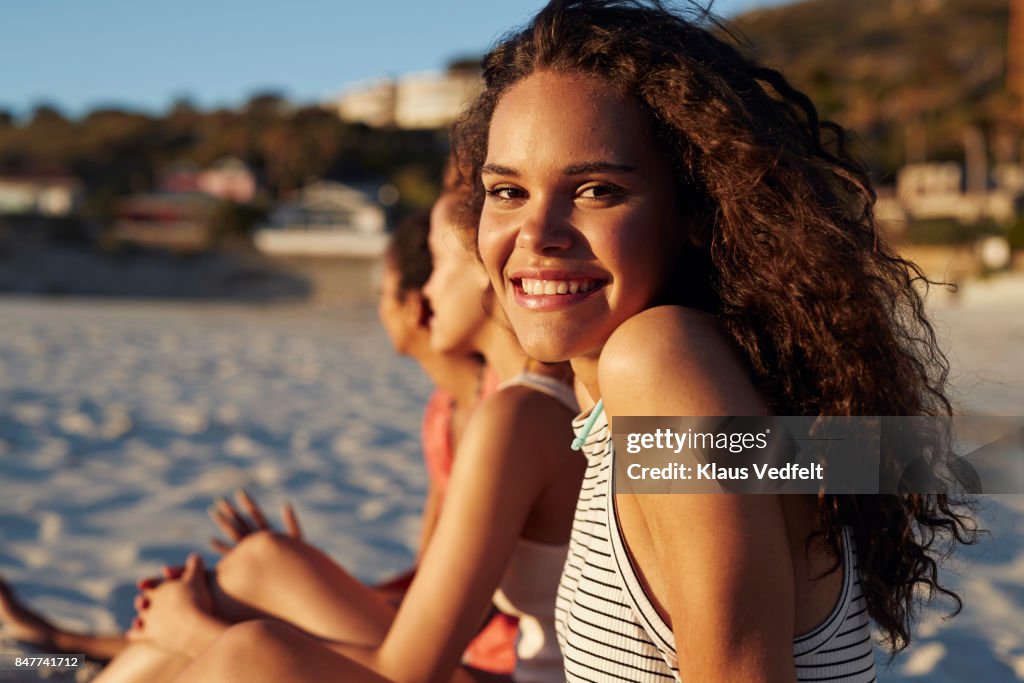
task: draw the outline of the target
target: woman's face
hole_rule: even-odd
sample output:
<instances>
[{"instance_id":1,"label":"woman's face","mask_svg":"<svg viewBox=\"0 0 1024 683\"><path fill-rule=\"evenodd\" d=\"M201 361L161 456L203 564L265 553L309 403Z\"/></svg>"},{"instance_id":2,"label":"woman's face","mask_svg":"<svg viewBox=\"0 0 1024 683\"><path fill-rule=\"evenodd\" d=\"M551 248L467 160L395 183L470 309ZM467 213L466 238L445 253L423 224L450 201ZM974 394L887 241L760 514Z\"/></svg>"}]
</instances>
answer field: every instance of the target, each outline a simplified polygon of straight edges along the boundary
<instances>
[{"instance_id":1,"label":"woman's face","mask_svg":"<svg viewBox=\"0 0 1024 683\"><path fill-rule=\"evenodd\" d=\"M483 302L490 285L487 275L480 263L458 238L452 218L455 200L449 195L442 195L433 208L430 221L429 246L433 263L432 273L423 290L433 312L430 323L432 346L436 351L450 353L468 353L479 351L474 345L475 337L487 317Z\"/></svg>"},{"instance_id":2,"label":"woman's face","mask_svg":"<svg viewBox=\"0 0 1024 683\"><path fill-rule=\"evenodd\" d=\"M404 355L408 353L410 341L413 333L419 326L422 302L418 292L413 291L400 293L400 273L391 258L385 258L382 272L378 308L378 317L396 351Z\"/></svg>"},{"instance_id":3,"label":"woman's face","mask_svg":"<svg viewBox=\"0 0 1024 683\"><path fill-rule=\"evenodd\" d=\"M493 115L482 179L487 193L479 228L479 249L496 294L526 352L533 357L548 362L597 356L611 333L624 321L648 307L668 283L671 265L685 239L673 190L672 170L654 143L640 108L590 76L540 71L514 85L500 100Z\"/></svg>"}]
</instances>

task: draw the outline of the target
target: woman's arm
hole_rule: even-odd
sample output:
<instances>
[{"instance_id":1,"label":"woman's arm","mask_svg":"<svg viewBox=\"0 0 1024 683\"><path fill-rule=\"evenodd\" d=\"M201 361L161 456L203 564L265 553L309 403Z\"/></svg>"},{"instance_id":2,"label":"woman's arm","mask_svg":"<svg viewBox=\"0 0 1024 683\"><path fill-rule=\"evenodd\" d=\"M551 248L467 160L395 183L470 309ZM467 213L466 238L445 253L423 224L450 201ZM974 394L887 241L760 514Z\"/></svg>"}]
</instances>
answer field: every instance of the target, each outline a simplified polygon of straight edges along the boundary
<instances>
[{"instance_id":1,"label":"woman's arm","mask_svg":"<svg viewBox=\"0 0 1024 683\"><path fill-rule=\"evenodd\" d=\"M442 499L441 500L440 488L436 482L432 481L429 484L422 515L422 525L419 544L416 556L418 562L422 559L430 542L440 516L441 505Z\"/></svg>"},{"instance_id":2,"label":"woman's arm","mask_svg":"<svg viewBox=\"0 0 1024 683\"><path fill-rule=\"evenodd\" d=\"M780 500L773 495L616 495L616 505L624 535L650 597L674 631L681 679L691 680L796 681L792 647L794 610L793 572ZM599 365L599 384L609 415L694 416L765 415L767 410L713 316L679 307L661 307L644 312L620 326L605 345Z\"/></svg>"},{"instance_id":3,"label":"woman's arm","mask_svg":"<svg viewBox=\"0 0 1024 683\"><path fill-rule=\"evenodd\" d=\"M675 636L680 676L683 680L736 681L775 683L796 680L793 646L793 574L778 496L765 495L697 494L634 495L637 514L647 525L652 543L645 559L636 558L642 568L651 567L658 580L658 602L664 606ZM621 510L629 505L617 500Z\"/></svg>"},{"instance_id":4,"label":"woman's arm","mask_svg":"<svg viewBox=\"0 0 1024 683\"><path fill-rule=\"evenodd\" d=\"M562 472L566 458L574 457L568 446L572 438L569 412L550 398L521 387L509 388L488 398L477 408L460 442L440 519L413 582L382 645L373 651L338 646L334 648L394 681L447 681L457 669L462 653L489 611L491 600L526 521L545 486L556 473Z\"/></svg>"}]
</instances>

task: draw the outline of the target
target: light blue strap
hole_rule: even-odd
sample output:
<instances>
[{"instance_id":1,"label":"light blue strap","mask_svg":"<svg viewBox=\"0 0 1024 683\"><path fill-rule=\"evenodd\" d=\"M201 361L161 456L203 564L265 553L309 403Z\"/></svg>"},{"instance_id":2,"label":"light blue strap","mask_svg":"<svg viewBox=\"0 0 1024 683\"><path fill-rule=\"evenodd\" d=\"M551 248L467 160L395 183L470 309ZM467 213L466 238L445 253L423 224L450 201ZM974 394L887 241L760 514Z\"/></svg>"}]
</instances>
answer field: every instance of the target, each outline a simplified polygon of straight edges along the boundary
<instances>
[{"instance_id":1,"label":"light blue strap","mask_svg":"<svg viewBox=\"0 0 1024 683\"><path fill-rule=\"evenodd\" d=\"M572 441L571 448L575 451L579 451L582 447L591 432L596 421L603 411L603 399L599 399L593 408L590 415L586 421L579 436Z\"/></svg>"}]
</instances>

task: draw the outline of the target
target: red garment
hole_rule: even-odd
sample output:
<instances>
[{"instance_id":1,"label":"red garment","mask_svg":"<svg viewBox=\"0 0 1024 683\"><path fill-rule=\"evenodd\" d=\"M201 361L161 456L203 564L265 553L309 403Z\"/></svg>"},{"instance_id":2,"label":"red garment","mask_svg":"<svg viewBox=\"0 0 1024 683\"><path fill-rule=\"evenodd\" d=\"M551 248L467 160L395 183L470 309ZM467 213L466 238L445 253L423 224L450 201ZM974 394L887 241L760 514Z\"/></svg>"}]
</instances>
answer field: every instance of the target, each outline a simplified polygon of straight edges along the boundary
<instances>
[{"instance_id":1,"label":"red garment","mask_svg":"<svg viewBox=\"0 0 1024 683\"><path fill-rule=\"evenodd\" d=\"M442 501L446 492L454 457L451 429L453 402L451 395L442 389L436 389L430 398L424 412L421 435L424 458L429 477L438 488ZM464 663L479 669L496 673L513 673L515 666L515 647L518 630L517 619L498 612L478 634L466 649L463 659ZM485 368L478 401L494 392L500 381L492 369Z\"/></svg>"},{"instance_id":2,"label":"red garment","mask_svg":"<svg viewBox=\"0 0 1024 683\"><path fill-rule=\"evenodd\" d=\"M488 672L503 674L510 674L514 672L516 663L516 643L518 632L518 619L498 611L470 643L463 655L463 663Z\"/></svg>"},{"instance_id":3,"label":"red garment","mask_svg":"<svg viewBox=\"0 0 1024 683\"><path fill-rule=\"evenodd\" d=\"M451 423L454 408L452 394L442 389L436 388L430 398L424 412L421 430L422 449L428 474L432 482L437 485L442 498L446 492L454 457L451 429ZM478 401L493 393L501 381L491 368L486 367L483 371Z\"/></svg>"},{"instance_id":4,"label":"red garment","mask_svg":"<svg viewBox=\"0 0 1024 683\"><path fill-rule=\"evenodd\" d=\"M429 399L423 415L421 434L423 454L428 475L432 483L437 486L442 499L446 491L454 456L451 431L451 425L454 409L452 395L438 387Z\"/></svg>"}]
</instances>

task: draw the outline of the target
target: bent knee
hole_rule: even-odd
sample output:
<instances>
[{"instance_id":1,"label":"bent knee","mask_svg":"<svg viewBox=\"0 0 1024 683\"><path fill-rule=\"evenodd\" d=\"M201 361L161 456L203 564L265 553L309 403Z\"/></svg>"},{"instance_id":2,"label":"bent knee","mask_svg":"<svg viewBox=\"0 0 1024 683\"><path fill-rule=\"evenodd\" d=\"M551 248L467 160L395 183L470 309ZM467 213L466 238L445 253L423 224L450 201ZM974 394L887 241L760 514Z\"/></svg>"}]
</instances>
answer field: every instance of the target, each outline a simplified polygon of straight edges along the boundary
<instances>
[{"instance_id":1,"label":"bent knee","mask_svg":"<svg viewBox=\"0 0 1024 683\"><path fill-rule=\"evenodd\" d=\"M289 560L302 553L302 542L273 530L261 530L248 535L217 564L217 579L222 583L234 584L245 583L250 578L254 579L260 574L264 573L269 566Z\"/></svg>"},{"instance_id":2,"label":"bent knee","mask_svg":"<svg viewBox=\"0 0 1024 683\"><path fill-rule=\"evenodd\" d=\"M265 662L286 660L289 654L294 651L297 645L311 639L299 630L287 624L277 621L265 619L256 619L243 622L230 626L216 641L216 649L228 661L236 662L243 661Z\"/></svg>"},{"instance_id":3,"label":"bent knee","mask_svg":"<svg viewBox=\"0 0 1024 683\"><path fill-rule=\"evenodd\" d=\"M290 626L269 620L252 620L230 626L195 660L182 680L252 681L275 680L275 670L287 661L297 641L303 638L302 634Z\"/></svg>"},{"instance_id":4,"label":"bent knee","mask_svg":"<svg viewBox=\"0 0 1024 683\"><path fill-rule=\"evenodd\" d=\"M216 642L219 649L230 651L236 650L247 651L253 648L272 648L287 645L288 641L300 635L297 629L281 622L268 619L255 619L233 625L228 628L220 635Z\"/></svg>"},{"instance_id":5,"label":"bent knee","mask_svg":"<svg viewBox=\"0 0 1024 683\"><path fill-rule=\"evenodd\" d=\"M261 530L252 533L241 540L234 550L230 552L226 558L239 554L264 559L270 559L284 555L291 555L301 551L305 544L301 541L280 532L272 530Z\"/></svg>"}]
</instances>

